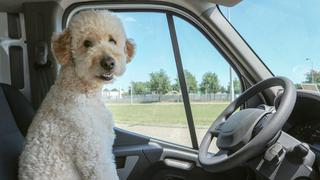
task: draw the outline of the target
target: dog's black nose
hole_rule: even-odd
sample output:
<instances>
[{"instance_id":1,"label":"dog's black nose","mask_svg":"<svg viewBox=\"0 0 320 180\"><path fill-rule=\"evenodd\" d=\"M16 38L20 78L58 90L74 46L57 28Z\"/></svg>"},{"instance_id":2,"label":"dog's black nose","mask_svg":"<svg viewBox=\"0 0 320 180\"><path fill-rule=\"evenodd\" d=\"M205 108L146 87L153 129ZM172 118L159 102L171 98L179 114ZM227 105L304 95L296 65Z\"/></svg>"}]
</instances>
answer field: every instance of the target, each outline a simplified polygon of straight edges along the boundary
<instances>
[{"instance_id":1,"label":"dog's black nose","mask_svg":"<svg viewBox=\"0 0 320 180\"><path fill-rule=\"evenodd\" d=\"M102 58L100 62L100 64L104 69L109 71L113 69L115 66L115 61L112 57L108 56L106 56Z\"/></svg>"}]
</instances>

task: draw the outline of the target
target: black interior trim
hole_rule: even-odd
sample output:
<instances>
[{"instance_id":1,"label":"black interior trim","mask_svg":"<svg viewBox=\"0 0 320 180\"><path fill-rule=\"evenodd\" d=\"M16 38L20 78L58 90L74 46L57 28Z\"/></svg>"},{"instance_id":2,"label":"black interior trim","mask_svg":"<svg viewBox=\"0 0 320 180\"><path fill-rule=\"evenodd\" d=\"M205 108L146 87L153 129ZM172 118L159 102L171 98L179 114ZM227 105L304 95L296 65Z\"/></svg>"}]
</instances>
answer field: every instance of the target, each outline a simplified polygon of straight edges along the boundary
<instances>
[{"instance_id":1,"label":"black interior trim","mask_svg":"<svg viewBox=\"0 0 320 180\"><path fill-rule=\"evenodd\" d=\"M22 47L18 46L10 46L9 49L10 68L11 85L15 88L19 89L23 89L24 87L24 76L23 51Z\"/></svg>"},{"instance_id":2,"label":"black interior trim","mask_svg":"<svg viewBox=\"0 0 320 180\"><path fill-rule=\"evenodd\" d=\"M116 138L114 143L114 147L117 146L129 146L141 144L147 144L149 143L149 139L146 136L132 132L118 128L114 127ZM129 134L131 135L129 139L128 133Z\"/></svg>"}]
</instances>

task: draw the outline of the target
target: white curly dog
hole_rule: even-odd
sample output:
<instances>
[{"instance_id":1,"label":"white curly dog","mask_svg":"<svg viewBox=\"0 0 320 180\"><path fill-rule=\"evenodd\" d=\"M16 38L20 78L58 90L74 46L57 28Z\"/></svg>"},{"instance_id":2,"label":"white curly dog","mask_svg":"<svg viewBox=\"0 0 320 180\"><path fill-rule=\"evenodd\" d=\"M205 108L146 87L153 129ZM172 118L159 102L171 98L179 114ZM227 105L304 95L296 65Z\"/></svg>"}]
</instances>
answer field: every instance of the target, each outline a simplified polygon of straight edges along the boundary
<instances>
[{"instance_id":1,"label":"white curly dog","mask_svg":"<svg viewBox=\"0 0 320 180\"><path fill-rule=\"evenodd\" d=\"M52 41L52 50L58 62L62 65L59 76L54 84L51 88L38 111L27 133L25 148L20 158L19 167L19 179L26 180L65 180L84 179L115 180L119 179L117 173L114 161L114 156L112 152L112 147L115 137L113 128L114 126L112 115L106 108L100 97L103 85L107 83L111 83L115 78L123 74L127 63L131 61L134 53L134 44L126 38L125 32L122 24L119 18L107 11L84 11L75 15L71 20L68 27L60 34L54 37Z\"/></svg>"}]
</instances>

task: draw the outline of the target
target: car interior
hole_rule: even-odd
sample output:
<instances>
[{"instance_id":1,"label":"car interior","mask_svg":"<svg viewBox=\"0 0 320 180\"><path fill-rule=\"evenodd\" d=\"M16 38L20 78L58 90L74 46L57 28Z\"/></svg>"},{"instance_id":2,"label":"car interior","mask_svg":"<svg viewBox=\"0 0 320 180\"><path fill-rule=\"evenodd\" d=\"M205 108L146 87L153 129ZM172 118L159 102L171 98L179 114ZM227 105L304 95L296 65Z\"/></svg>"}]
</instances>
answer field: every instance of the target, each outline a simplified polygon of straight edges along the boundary
<instances>
[{"instance_id":1,"label":"car interior","mask_svg":"<svg viewBox=\"0 0 320 180\"><path fill-rule=\"evenodd\" d=\"M192 148L134 132L115 126L116 139L113 148L118 174L121 180L172 180L241 179L245 180L262 179L282 180L307 179L320 179L320 93L306 90L297 90L293 83L286 77L275 77L257 55L228 21L221 12L219 6L233 7L238 5L242 0L206 0L196 1L190 0L176 1L160 0L108 1L70 0L0 0L0 166L0 179L9 180L18 178L18 160L23 148L24 140L31 122L44 97L54 82L59 71L59 67L51 52L51 39L52 35L63 30L72 16L78 12L87 9L107 9L113 12L121 13L140 12L157 12L165 14L168 30L172 43L173 52L180 80L184 79L178 44L173 18L178 17L186 21L198 30L218 51L233 69L239 78L243 92L235 98L207 128L202 141L198 141L195 135L195 127L192 117L187 89L184 81L180 81L181 92L192 144ZM209 148L214 138L219 152L210 152Z\"/></svg>"}]
</instances>

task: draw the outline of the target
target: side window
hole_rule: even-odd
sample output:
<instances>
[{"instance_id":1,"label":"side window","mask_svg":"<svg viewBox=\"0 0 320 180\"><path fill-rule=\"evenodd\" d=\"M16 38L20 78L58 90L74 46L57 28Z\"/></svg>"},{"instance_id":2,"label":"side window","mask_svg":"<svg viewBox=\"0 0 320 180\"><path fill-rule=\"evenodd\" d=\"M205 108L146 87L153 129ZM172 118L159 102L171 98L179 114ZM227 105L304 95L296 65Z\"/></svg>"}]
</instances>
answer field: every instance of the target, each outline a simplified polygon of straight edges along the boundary
<instances>
[{"instance_id":1,"label":"side window","mask_svg":"<svg viewBox=\"0 0 320 180\"><path fill-rule=\"evenodd\" d=\"M112 112L114 116L116 127L166 141L189 147L194 147L194 143L192 143L188 123L186 113L183 95L180 85L174 53L168 25L166 13L137 12L129 13L116 13L121 19L126 29L127 37L132 38L137 45L136 54L132 62L127 65L127 70L124 76L120 77L112 84L106 85L103 91L103 97L106 102L107 106ZM231 89L234 89L235 96L240 93L240 84L236 74L232 71L232 78L234 86L230 86L230 69L229 65L212 44L193 26L184 20L174 16L173 20L178 41L187 89L197 136L198 144L200 143L208 127L229 103L232 96Z\"/></svg>"},{"instance_id":2,"label":"side window","mask_svg":"<svg viewBox=\"0 0 320 180\"><path fill-rule=\"evenodd\" d=\"M239 79L236 74L230 67L226 60L199 30L184 20L178 17L173 17L175 26L184 72L185 79L187 86L192 113L199 145L208 128L217 117L226 107L230 102L230 100L239 94L241 90ZM214 146L211 150L215 150ZM231 78L233 82L230 83Z\"/></svg>"},{"instance_id":3,"label":"side window","mask_svg":"<svg viewBox=\"0 0 320 180\"><path fill-rule=\"evenodd\" d=\"M186 146L191 147L191 140L187 124L184 106L179 89L172 87L177 77L177 70L174 57L165 13L120 13L116 14L122 19L128 37L133 39L136 44L136 54L133 60L127 65L127 69L124 75L116 80L113 84L104 86L103 97L107 103L107 107L111 110L114 116L116 126L120 128L162 140Z\"/></svg>"}]
</instances>

